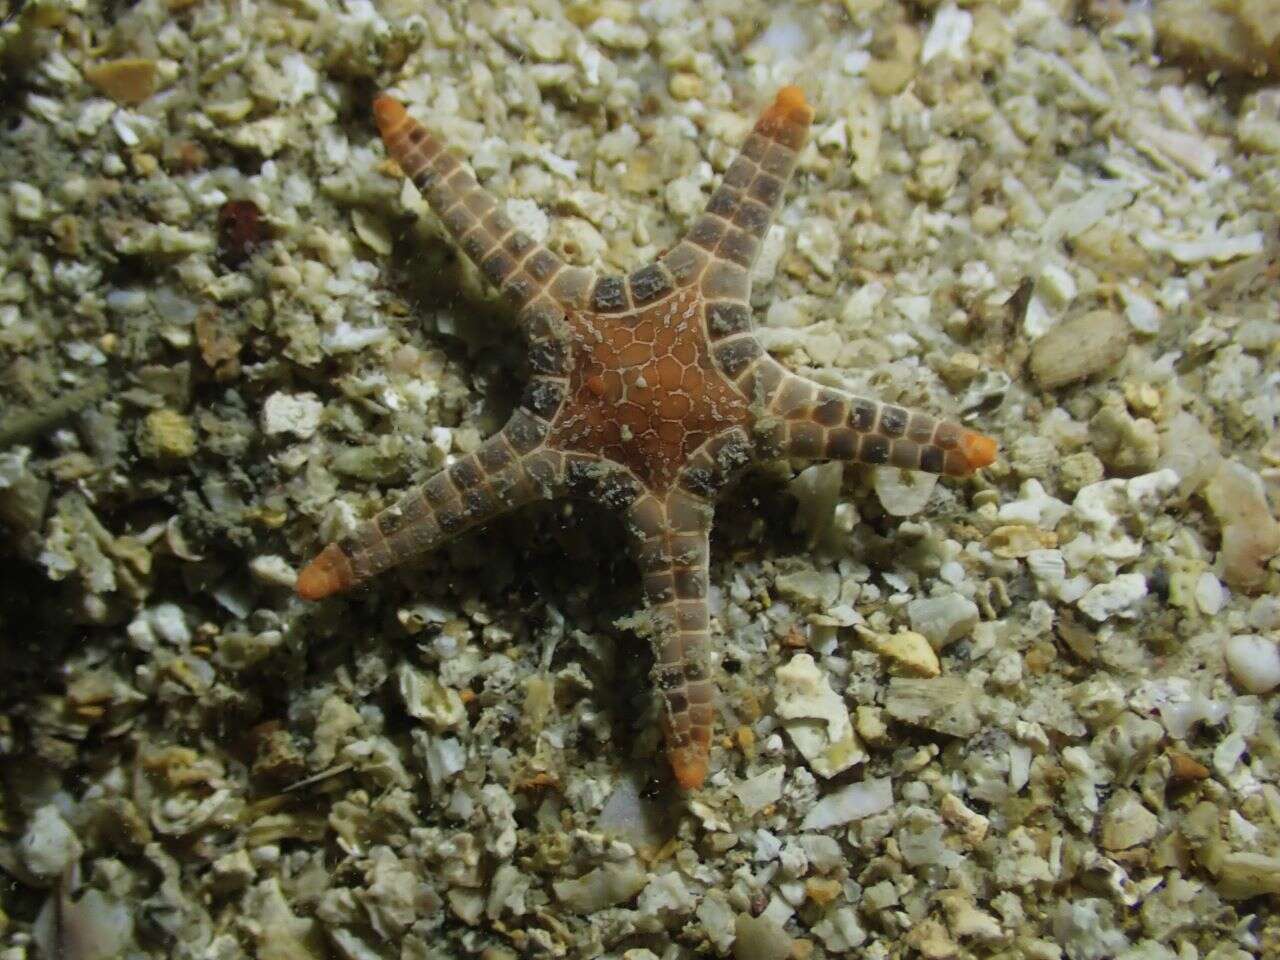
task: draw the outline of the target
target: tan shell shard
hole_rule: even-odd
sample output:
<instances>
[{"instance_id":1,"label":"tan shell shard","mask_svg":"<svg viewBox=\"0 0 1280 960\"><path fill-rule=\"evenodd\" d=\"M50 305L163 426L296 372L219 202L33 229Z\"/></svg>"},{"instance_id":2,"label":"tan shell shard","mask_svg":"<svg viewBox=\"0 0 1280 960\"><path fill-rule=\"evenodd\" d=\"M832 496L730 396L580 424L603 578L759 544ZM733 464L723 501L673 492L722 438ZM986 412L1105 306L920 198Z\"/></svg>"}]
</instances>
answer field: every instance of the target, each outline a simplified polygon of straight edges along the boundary
<instances>
[{"instance_id":1,"label":"tan shell shard","mask_svg":"<svg viewBox=\"0 0 1280 960\"><path fill-rule=\"evenodd\" d=\"M1032 346L1030 360L1031 371L1042 388L1050 390L1081 380L1102 372L1119 362L1124 356L1130 341L1130 329L1126 320L1114 311L1095 310L1060 324L1039 338Z\"/></svg>"},{"instance_id":2,"label":"tan shell shard","mask_svg":"<svg viewBox=\"0 0 1280 960\"><path fill-rule=\"evenodd\" d=\"M157 88L157 73L155 61L144 58L126 58L95 64L85 69L85 78L107 96L119 104L130 106L142 103L154 94Z\"/></svg>"}]
</instances>

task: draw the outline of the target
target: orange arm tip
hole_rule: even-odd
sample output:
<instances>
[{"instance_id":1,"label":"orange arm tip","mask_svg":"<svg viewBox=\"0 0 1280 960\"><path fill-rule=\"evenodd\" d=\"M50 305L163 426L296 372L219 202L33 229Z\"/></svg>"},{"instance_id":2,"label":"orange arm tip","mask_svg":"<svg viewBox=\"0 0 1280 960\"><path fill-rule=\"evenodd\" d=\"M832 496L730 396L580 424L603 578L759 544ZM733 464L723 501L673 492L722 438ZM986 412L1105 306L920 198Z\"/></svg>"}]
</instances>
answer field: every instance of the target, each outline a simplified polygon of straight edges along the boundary
<instances>
[{"instance_id":1,"label":"orange arm tip","mask_svg":"<svg viewBox=\"0 0 1280 960\"><path fill-rule=\"evenodd\" d=\"M319 600L347 589L353 584L349 560L336 544L330 544L305 567L298 576L295 587L297 594L303 599L311 601Z\"/></svg>"},{"instance_id":2,"label":"orange arm tip","mask_svg":"<svg viewBox=\"0 0 1280 960\"><path fill-rule=\"evenodd\" d=\"M994 439L974 432L966 432L961 436L960 448L972 471L986 467L995 461L998 449L998 444Z\"/></svg>"},{"instance_id":3,"label":"orange arm tip","mask_svg":"<svg viewBox=\"0 0 1280 960\"><path fill-rule=\"evenodd\" d=\"M701 755L695 749L688 748L672 752L669 757L675 778L680 788L687 791L701 788L706 778L708 770L708 762L706 757Z\"/></svg>"},{"instance_id":4,"label":"orange arm tip","mask_svg":"<svg viewBox=\"0 0 1280 960\"><path fill-rule=\"evenodd\" d=\"M774 102L766 111L766 116L772 119L784 119L792 123L805 125L812 121L814 114L814 109L807 103L803 90L798 86L790 85L782 88L778 91Z\"/></svg>"},{"instance_id":5,"label":"orange arm tip","mask_svg":"<svg viewBox=\"0 0 1280 960\"><path fill-rule=\"evenodd\" d=\"M385 137L401 125L407 119L407 112L402 104L388 95L380 94L374 99L373 106L375 121L380 133Z\"/></svg>"}]
</instances>

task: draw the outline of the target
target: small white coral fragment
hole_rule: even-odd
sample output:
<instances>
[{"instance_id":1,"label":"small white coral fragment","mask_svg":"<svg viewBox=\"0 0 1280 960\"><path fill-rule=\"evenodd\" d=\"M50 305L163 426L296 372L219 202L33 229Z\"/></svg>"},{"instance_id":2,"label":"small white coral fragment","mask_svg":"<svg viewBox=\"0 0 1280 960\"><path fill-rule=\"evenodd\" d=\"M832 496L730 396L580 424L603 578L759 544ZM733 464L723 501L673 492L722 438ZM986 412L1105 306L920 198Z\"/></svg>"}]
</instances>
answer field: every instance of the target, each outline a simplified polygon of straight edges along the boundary
<instances>
[{"instance_id":1,"label":"small white coral fragment","mask_svg":"<svg viewBox=\"0 0 1280 960\"><path fill-rule=\"evenodd\" d=\"M712 944L722 953L726 953L733 943L735 934L735 914L725 900L722 891L712 888L699 904L695 911L695 915L702 926L703 931Z\"/></svg>"},{"instance_id":2,"label":"small white coral fragment","mask_svg":"<svg viewBox=\"0 0 1280 960\"><path fill-rule=\"evenodd\" d=\"M781 798L785 769L784 765L778 765L755 775L734 786L733 792L742 804L745 813L753 815Z\"/></svg>"},{"instance_id":3,"label":"small white coral fragment","mask_svg":"<svg viewBox=\"0 0 1280 960\"><path fill-rule=\"evenodd\" d=\"M64 819L56 806L49 804L37 809L31 818L23 835L18 844L18 851L23 863L29 871L39 876L52 877L59 875L81 854L81 845L74 831Z\"/></svg>"},{"instance_id":4,"label":"small white coral fragment","mask_svg":"<svg viewBox=\"0 0 1280 960\"><path fill-rule=\"evenodd\" d=\"M1087 591L1077 604L1080 610L1097 622L1103 622L1118 614L1131 615L1131 608L1140 600L1147 595L1148 589L1146 579L1141 573L1125 573L1117 576L1109 581L1095 585Z\"/></svg>"},{"instance_id":5,"label":"small white coral fragment","mask_svg":"<svg viewBox=\"0 0 1280 960\"><path fill-rule=\"evenodd\" d=\"M953 936L962 940L996 941L1004 937L1000 922L992 915L979 909L973 901L970 895L958 890L944 892L940 897L946 914L948 928Z\"/></svg>"},{"instance_id":6,"label":"small white coral fragment","mask_svg":"<svg viewBox=\"0 0 1280 960\"><path fill-rule=\"evenodd\" d=\"M825 674L817 666L810 654L799 654L777 670L775 691L776 711L789 735L812 769L821 776L830 777L865 759L866 755L853 730L848 709L844 701L832 688Z\"/></svg>"},{"instance_id":7,"label":"small white coral fragment","mask_svg":"<svg viewBox=\"0 0 1280 960\"><path fill-rule=\"evenodd\" d=\"M288 116L278 115L242 124L230 130L226 135L227 141L237 147L254 151L264 157L271 157L284 148L292 131Z\"/></svg>"},{"instance_id":8,"label":"small white coral fragment","mask_svg":"<svg viewBox=\"0 0 1280 960\"><path fill-rule=\"evenodd\" d=\"M293 912L283 893L278 879L272 878L257 885L246 894L242 905L244 927L255 937L258 956L294 960L311 960L325 955L318 921L312 918L299 916Z\"/></svg>"},{"instance_id":9,"label":"small white coral fragment","mask_svg":"<svg viewBox=\"0 0 1280 960\"><path fill-rule=\"evenodd\" d=\"M1221 262L1262 253L1266 238L1260 230L1236 236L1207 235L1194 239L1175 239L1162 236L1151 230L1142 230L1138 236L1139 243L1152 253L1164 253L1179 263L1186 265L1208 262Z\"/></svg>"},{"instance_id":10,"label":"small white coral fragment","mask_svg":"<svg viewBox=\"0 0 1280 960\"><path fill-rule=\"evenodd\" d=\"M939 806L939 811L944 821L958 828L966 845L976 848L986 838L990 824L990 819L967 807L960 798L954 794L948 793L942 799Z\"/></svg>"},{"instance_id":11,"label":"small white coral fragment","mask_svg":"<svg viewBox=\"0 0 1280 960\"><path fill-rule=\"evenodd\" d=\"M929 30L924 39L921 51L921 63L927 63L936 57L944 54L953 59L959 60L963 58L973 29L973 15L966 10L961 10L953 3L948 3L938 9Z\"/></svg>"},{"instance_id":12,"label":"small white coral fragment","mask_svg":"<svg viewBox=\"0 0 1280 960\"><path fill-rule=\"evenodd\" d=\"M841 955L861 945L866 940L867 934L860 925L856 909L846 905L829 912L821 921L812 927L812 931L834 955Z\"/></svg>"}]
</instances>

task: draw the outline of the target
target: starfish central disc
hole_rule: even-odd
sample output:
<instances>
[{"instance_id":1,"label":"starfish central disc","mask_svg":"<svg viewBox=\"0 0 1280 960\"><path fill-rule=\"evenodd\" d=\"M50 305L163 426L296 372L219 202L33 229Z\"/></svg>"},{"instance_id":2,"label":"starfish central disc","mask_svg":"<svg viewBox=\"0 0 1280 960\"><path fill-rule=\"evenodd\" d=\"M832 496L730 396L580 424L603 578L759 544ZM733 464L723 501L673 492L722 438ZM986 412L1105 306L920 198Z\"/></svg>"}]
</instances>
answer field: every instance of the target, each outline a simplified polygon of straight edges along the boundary
<instances>
[{"instance_id":1,"label":"starfish central disc","mask_svg":"<svg viewBox=\"0 0 1280 960\"><path fill-rule=\"evenodd\" d=\"M732 426L748 423L748 402L712 361L706 338L701 301L693 290L684 290L648 307L623 315L608 317L570 313L567 318L575 361L570 381L568 401L552 428L552 443L562 449L603 456L632 470L650 491L667 490L695 449Z\"/></svg>"}]
</instances>

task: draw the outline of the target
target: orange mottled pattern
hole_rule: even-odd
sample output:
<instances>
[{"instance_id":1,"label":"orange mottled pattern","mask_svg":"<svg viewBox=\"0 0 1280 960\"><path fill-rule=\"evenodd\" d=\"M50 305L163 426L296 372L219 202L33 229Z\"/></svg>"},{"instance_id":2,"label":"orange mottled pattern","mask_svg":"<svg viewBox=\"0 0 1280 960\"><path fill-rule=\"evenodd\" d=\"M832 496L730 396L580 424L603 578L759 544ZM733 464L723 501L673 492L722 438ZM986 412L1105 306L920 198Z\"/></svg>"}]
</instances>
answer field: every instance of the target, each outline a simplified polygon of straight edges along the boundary
<instances>
[{"instance_id":1,"label":"orange mottled pattern","mask_svg":"<svg viewBox=\"0 0 1280 960\"><path fill-rule=\"evenodd\" d=\"M695 449L724 430L748 422L746 397L716 368L707 346L700 300L688 289L663 302L620 316L601 316L572 312L568 315L574 360L567 401L551 429L550 444L561 449L597 454L629 468L652 492L667 490Z\"/></svg>"}]
</instances>

